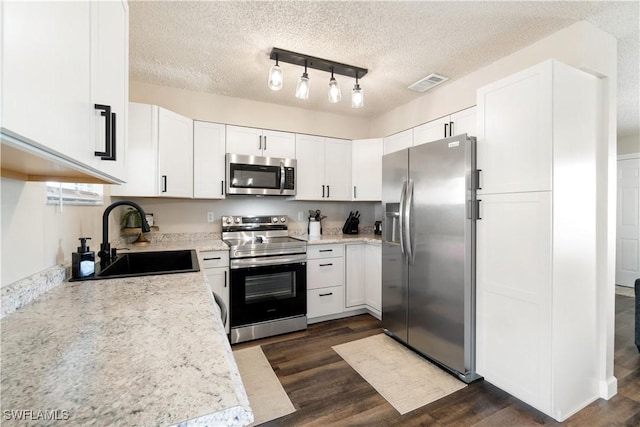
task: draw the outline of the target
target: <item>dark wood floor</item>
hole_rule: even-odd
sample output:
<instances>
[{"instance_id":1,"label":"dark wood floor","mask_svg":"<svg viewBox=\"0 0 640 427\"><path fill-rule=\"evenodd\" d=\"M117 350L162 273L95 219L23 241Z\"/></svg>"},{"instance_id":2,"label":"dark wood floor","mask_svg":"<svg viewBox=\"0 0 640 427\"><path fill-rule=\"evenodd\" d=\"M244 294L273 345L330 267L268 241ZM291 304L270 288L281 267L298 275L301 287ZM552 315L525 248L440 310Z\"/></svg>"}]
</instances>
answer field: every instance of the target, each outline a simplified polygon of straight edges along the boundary
<instances>
[{"instance_id":1,"label":"dark wood floor","mask_svg":"<svg viewBox=\"0 0 640 427\"><path fill-rule=\"evenodd\" d=\"M333 350L332 346L381 333L381 322L368 315L364 315L311 325L306 331L235 345L234 349L260 345L296 409L296 412L264 424L262 426L398 426L528 426L551 425L584 426L640 426L640 356L634 344L634 298L617 295L616 301L615 372L618 382L618 394L608 401L600 399L562 423L559 423L485 381L479 381L446 397L404 415L400 414Z\"/></svg>"}]
</instances>

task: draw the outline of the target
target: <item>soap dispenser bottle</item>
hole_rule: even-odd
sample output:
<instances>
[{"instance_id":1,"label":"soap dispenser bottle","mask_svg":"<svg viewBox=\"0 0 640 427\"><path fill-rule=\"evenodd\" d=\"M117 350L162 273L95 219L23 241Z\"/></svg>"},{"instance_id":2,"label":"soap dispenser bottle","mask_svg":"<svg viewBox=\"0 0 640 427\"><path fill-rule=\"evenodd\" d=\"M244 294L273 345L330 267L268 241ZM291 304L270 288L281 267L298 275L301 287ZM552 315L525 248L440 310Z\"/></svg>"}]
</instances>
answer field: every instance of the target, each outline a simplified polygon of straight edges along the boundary
<instances>
[{"instance_id":1,"label":"soap dispenser bottle","mask_svg":"<svg viewBox=\"0 0 640 427\"><path fill-rule=\"evenodd\" d=\"M77 252L72 254L72 279L80 279L94 276L95 270L95 254L86 244L86 240L90 240L92 238L86 237L79 238L81 245L77 248Z\"/></svg>"}]
</instances>

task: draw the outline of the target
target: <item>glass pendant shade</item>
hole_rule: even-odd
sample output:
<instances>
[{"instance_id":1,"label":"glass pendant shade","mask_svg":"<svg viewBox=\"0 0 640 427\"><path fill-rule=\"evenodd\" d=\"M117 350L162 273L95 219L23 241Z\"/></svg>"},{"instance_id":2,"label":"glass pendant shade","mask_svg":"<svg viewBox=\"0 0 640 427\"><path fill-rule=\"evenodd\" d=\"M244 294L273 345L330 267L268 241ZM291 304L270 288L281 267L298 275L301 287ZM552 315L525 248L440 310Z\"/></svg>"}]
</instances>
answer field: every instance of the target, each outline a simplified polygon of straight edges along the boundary
<instances>
[{"instance_id":1,"label":"glass pendant shade","mask_svg":"<svg viewBox=\"0 0 640 427\"><path fill-rule=\"evenodd\" d=\"M308 99L309 93L309 78L307 73L305 71L299 79L297 85L295 95L297 98L305 100Z\"/></svg>"},{"instance_id":2,"label":"glass pendant shade","mask_svg":"<svg viewBox=\"0 0 640 427\"><path fill-rule=\"evenodd\" d=\"M329 83L328 100L332 103L336 103L340 101L341 99L341 91L339 86L337 82L333 76L332 76Z\"/></svg>"},{"instance_id":3,"label":"glass pendant shade","mask_svg":"<svg viewBox=\"0 0 640 427\"><path fill-rule=\"evenodd\" d=\"M283 77L282 70L277 63L271 67L269 73L268 85L271 90L276 91L281 90L283 86Z\"/></svg>"},{"instance_id":4,"label":"glass pendant shade","mask_svg":"<svg viewBox=\"0 0 640 427\"><path fill-rule=\"evenodd\" d=\"M355 108L362 108L364 105L364 93L360 86L356 83L352 91L352 107Z\"/></svg>"}]
</instances>

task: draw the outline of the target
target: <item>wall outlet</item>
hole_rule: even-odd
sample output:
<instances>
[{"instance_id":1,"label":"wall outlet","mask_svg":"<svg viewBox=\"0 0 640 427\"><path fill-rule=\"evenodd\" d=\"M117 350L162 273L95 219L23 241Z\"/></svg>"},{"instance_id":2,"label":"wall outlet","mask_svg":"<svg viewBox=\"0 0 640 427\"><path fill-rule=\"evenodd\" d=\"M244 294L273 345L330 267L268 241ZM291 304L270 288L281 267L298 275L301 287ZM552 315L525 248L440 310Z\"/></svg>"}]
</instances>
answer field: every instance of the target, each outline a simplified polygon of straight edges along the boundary
<instances>
[{"instance_id":1,"label":"wall outlet","mask_svg":"<svg viewBox=\"0 0 640 427\"><path fill-rule=\"evenodd\" d=\"M298 221L302 221L304 220L304 216L302 211L299 211L298 214Z\"/></svg>"},{"instance_id":2,"label":"wall outlet","mask_svg":"<svg viewBox=\"0 0 640 427\"><path fill-rule=\"evenodd\" d=\"M214 212L208 212L207 215L207 222L209 222L210 223L215 221L215 219Z\"/></svg>"}]
</instances>

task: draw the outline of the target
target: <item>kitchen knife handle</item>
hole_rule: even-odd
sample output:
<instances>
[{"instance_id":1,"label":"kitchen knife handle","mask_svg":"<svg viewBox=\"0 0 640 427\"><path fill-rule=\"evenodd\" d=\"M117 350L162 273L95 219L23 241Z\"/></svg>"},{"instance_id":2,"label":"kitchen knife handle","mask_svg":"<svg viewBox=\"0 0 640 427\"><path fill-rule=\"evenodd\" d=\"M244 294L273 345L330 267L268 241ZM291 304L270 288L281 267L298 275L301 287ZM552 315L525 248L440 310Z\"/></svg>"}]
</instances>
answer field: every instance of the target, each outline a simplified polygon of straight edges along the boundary
<instances>
[{"instance_id":1,"label":"kitchen knife handle","mask_svg":"<svg viewBox=\"0 0 640 427\"><path fill-rule=\"evenodd\" d=\"M167 175L162 175L162 187L161 192L167 192Z\"/></svg>"},{"instance_id":2,"label":"kitchen knife handle","mask_svg":"<svg viewBox=\"0 0 640 427\"><path fill-rule=\"evenodd\" d=\"M325 196L325 185L322 185L322 198L326 197Z\"/></svg>"}]
</instances>

